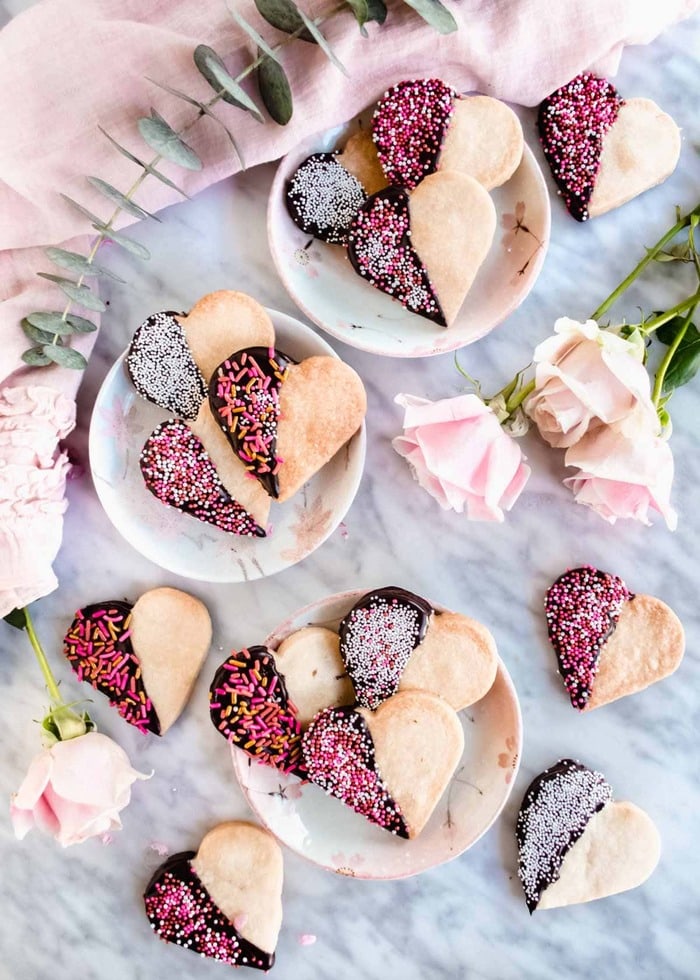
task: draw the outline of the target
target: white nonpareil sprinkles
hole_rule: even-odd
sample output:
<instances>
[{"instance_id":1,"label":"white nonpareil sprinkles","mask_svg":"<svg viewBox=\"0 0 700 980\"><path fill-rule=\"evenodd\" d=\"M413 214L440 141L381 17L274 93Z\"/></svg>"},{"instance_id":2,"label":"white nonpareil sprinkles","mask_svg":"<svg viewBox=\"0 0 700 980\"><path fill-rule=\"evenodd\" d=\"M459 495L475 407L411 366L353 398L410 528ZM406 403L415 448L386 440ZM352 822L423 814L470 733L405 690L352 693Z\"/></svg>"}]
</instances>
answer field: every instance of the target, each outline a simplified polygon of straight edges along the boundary
<instances>
[{"instance_id":1,"label":"white nonpareil sprinkles","mask_svg":"<svg viewBox=\"0 0 700 980\"><path fill-rule=\"evenodd\" d=\"M524 888L526 900L530 913L535 910L545 889L558 879L563 860L570 849L582 835L591 818L612 800L612 789L602 774L570 759L564 759L540 774L531 784L526 793L518 815L516 830L519 852L519 865L518 874Z\"/></svg>"},{"instance_id":2,"label":"white nonpareil sprinkles","mask_svg":"<svg viewBox=\"0 0 700 980\"><path fill-rule=\"evenodd\" d=\"M293 174L287 185L286 201L288 210L295 223L305 232L331 244L346 244L350 223L366 198L365 192L359 181L339 163L335 155L330 153L318 153L307 158Z\"/></svg>"},{"instance_id":3,"label":"white nonpareil sprinkles","mask_svg":"<svg viewBox=\"0 0 700 980\"><path fill-rule=\"evenodd\" d=\"M175 318L177 314L168 311L153 314L138 328L132 340L126 359L126 366L135 388L141 396L162 408L186 419L196 418L207 391L204 379L195 362L188 346L183 328Z\"/></svg>"}]
</instances>

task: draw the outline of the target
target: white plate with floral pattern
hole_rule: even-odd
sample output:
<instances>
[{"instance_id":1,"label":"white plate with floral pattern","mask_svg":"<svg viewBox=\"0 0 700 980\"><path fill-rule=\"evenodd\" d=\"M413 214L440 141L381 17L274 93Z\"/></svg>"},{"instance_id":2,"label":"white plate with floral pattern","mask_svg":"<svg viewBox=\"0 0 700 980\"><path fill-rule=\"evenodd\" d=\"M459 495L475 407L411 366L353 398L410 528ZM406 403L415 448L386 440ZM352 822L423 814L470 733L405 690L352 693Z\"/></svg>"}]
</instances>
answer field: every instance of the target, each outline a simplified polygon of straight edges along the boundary
<instances>
[{"instance_id":1,"label":"white plate with floral pattern","mask_svg":"<svg viewBox=\"0 0 700 980\"><path fill-rule=\"evenodd\" d=\"M366 443L365 426L296 494L284 504L273 503L270 513L271 531L265 539L234 536L161 503L146 488L139 467L140 451L147 437L169 414L138 396L124 368L125 351L111 369L99 390L91 419L89 445L91 471L99 499L112 523L135 549L160 566L184 577L213 582L239 582L265 577L296 564L320 546L344 518L355 496L363 471ZM290 316L271 310L278 347L297 361L315 355L339 356L315 331Z\"/></svg>"},{"instance_id":2,"label":"white plate with floral pattern","mask_svg":"<svg viewBox=\"0 0 700 980\"><path fill-rule=\"evenodd\" d=\"M354 272L343 247L329 245L311 238L294 224L285 205L285 184L300 164L312 153L329 151L341 146L358 128L369 125L371 109L351 122L306 140L282 159L273 181L268 204L268 238L275 265L290 296L306 316L331 335L352 346L376 354L400 357L423 357L455 350L479 340L504 320L524 301L539 275L548 246L550 231L550 204L547 185L532 151L525 145L522 162L512 178L491 193L497 211L497 228L492 246L454 324L447 329L404 309L399 303L369 285Z\"/></svg>"},{"instance_id":3,"label":"white plate with floral pattern","mask_svg":"<svg viewBox=\"0 0 700 980\"><path fill-rule=\"evenodd\" d=\"M233 768L248 802L263 824L287 847L325 869L342 875L370 879L393 879L415 875L457 857L473 845L494 823L508 799L519 765L522 741L522 721L516 690L505 666L500 659L496 680L488 694L477 703L459 713L465 733L465 750L451 781L422 833L414 841L398 838L372 824L315 785L253 760L238 748L232 747ZM340 621L365 590L335 594L299 610L278 627L264 642L275 650L286 636L308 625L320 625L336 630Z\"/></svg>"}]
</instances>

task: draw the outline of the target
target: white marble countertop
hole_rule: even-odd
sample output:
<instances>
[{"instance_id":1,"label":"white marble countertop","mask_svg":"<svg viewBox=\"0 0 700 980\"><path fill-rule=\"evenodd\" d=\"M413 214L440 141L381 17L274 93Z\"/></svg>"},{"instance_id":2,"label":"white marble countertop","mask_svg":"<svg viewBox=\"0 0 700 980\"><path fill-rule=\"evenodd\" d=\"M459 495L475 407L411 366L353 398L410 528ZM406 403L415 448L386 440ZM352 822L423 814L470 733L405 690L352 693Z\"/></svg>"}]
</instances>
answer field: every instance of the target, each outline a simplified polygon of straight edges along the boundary
<instances>
[{"instance_id":1,"label":"white marble countertop","mask_svg":"<svg viewBox=\"0 0 700 980\"><path fill-rule=\"evenodd\" d=\"M446 866L400 882L365 882L332 875L285 853L284 920L274 973L277 980L474 978L501 980L589 977L661 980L698 977L700 892L698 755L695 746L700 718L697 604L700 385L696 382L673 396L674 503L679 513L679 531L622 523L613 528L574 502L562 486L563 460L529 435L524 446L535 472L524 494L503 526L476 524L442 510L413 483L406 465L389 447L401 420L392 398L401 390L433 398L462 390L451 355L411 362L379 359L332 342L365 381L369 397L367 468L343 536L339 532L303 563L267 580L231 586L191 583L160 570L124 543L101 509L88 473L87 430L95 395L107 370L143 317L157 309L186 309L204 292L229 287L248 291L270 307L296 314L272 267L265 232L265 206L274 167L265 165L163 213L163 222L133 229L154 255L150 263L136 264L112 252L108 261L131 285L108 291L110 305L79 397L79 431L69 440L86 473L70 483L64 543L56 565L61 588L35 606L35 623L67 690L84 695L60 657L61 638L75 607L111 596L134 596L159 583L189 588L209 604L215 623L215 643L184 716L164 741L132 731L98 695L91 709L101 729L119 739L137 767L156 770L151 782L136 785L122 830L108 847L95 840L65 851L38 834L16 843L6 814L0 821L0 976L19 980L216 978L226 969L155 941L142 913L141 891L160 859L150 844L161 841L172 852L194 848L208 828L220 820L250 816L232 773L227 747L208 720L207 687L223 650L257 642L296 608L330 592L395 583L484 621L493 632L519 692L524 716L524 760L503 818L469 852ZM553 200L552 241L540 279L524 305L490 336L462 353L462 364L492 391L524 364L560 314L584 319L673 220L673 206L690 207L698 201L700 122L697 112L700 18L676 27L650 46L627 50L616 82L623 94L651 96L676 118L685 133L681 165L669 183L612 214L581 227ZM631 799L648 811L660 829L664 850L659 868L644 888L604 901L529 917L516 875L514 820L524 789L535 774L565 755L605 771L618 799ZM568 705L546 637L542 608L543 591L560 572L584 562L621 574L633 590L658 595L675 607L688 631L688 652L677 675L645 692L581 717ZM29 646L19 632L0 629L0 667L6 735L0 777L0 799L9 799L39 743L35 724L45 698ZM688 280L658 265L629 294L620 312L655 308L683 297ZM0 2L0 24L27 3ZM300 933L316 934L316 945L300 946ZM525 136L536 145L530 115Z\"/></svg>"}]
</instances>

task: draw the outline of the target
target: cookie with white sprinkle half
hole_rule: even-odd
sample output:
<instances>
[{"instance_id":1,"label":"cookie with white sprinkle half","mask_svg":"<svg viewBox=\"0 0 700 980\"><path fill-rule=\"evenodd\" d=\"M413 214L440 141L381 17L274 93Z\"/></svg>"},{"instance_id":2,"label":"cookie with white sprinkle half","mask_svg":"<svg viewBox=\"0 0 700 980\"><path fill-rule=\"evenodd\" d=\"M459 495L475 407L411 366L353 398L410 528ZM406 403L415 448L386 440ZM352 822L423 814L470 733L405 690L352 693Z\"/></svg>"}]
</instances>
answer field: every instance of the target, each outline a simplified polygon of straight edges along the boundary
<instances>
[{"instance_id":1,"label":"cookie with white sprinkle half","mask_svg":"<svg viewBox=\"0 0 700 980\"><path fill-rule=\"evenodd\" d=\"M422 691L404 691L387 700L375 711L347 706L327 708L316 716L302 738L302 752L308 778L355 811L388 832L404 838L415 838L423 830L454 773L464 748L464 736L462 726L454 710L442 699Z\"/></svg>"},{"instance_id":2,"label":"cookie with white sprinkle half","mask_svg":"<svg viewBox=\"0 0 700 980\"><path fill-rule=\"evenodd\" d=\"M681 663L685 648L685 634L680 620L669 606L653 596L632 594L619 576L588 566L568 570L546 591L545 612L550 641L556 653L559 671L573 706L581 711L593 709L642 690L673 673Z\"/></svg>"},{"instance_id":3,"label":"cookie with white sprinkle half","mask_svg":"<svg viewBox=\"0 0 700 980\"><path fill-rule=\"evenodd\" d=\"M275 950L282 920L283 859L280 847L268 832L250 823L232 821L215 826L202 840L196 853L192 851L172 855L155 872L144 892L145 912L153 930L162 940L235 967L245 966L266 971L275 963Z\"/></svg>"},{"instance_id":4,"label":"cookie with white sprinkle half","mask_svg":"<svg viewBox=\"0 0 700 980\"><path fill-rule=\"evenodd\" d=\"M527 790L517 818L516 833L519 852L519 873L529 911L583 903L616 894L639 886L653 873L660 856L660 837L651 817L633 803L613 801L611 788L603 775L574 760L563 759L536 777Z\"/></svg>"},{"instance_id":5,"label":"cookie with white sprinkle half","mask_svg":"<svg viewBox=\"0 0 700 980\"><path fill-rule=\"evenodd\" d=\"M459 710L483 698L492 686L496 676L498 661L496 644L490 632L476 620L458 613L435 610L427 600L403 589L392 586L372 591L363 596L344 617L339 627L341 656L354 686L359 704L372 710L400 690L423 690L444 698L454 710Z\"/></svg>"},{"instance_id":6,"label":"cookie with white sprinkle half","mask_svg":"<svg viewBox=\"0 0 700 980\"><path fill-rule=\"evenodd\" d=\"M474 178L487 190L500 186L514 174L522 159L524 144L521 124L515 113L504 102L482 95L462 96L439 78L401 81L385 93L373 116L372 132L381 165L390 183L413 190L429 173L453 171Z\"/></svg>"}]
</instances>

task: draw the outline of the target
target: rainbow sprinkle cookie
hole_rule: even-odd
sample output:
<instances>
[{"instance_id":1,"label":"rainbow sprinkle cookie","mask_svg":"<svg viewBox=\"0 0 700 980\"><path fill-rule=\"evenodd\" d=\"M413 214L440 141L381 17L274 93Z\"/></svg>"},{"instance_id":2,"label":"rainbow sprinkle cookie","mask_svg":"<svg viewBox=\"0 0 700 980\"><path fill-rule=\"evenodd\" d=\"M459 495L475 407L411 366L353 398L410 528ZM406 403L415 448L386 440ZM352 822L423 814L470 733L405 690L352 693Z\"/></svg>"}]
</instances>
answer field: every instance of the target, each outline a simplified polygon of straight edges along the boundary
<instances>
[{"instance_id":1,"label":"rainbow sprinkle cookie","mask_svg":"<svg viewBox=\"0 0 700 980\"><path fill-rule=\"evenodd\" d=\"M273 348L248 348L238 352L219 365L212 375L209 387L209 400L212 413L246 469L256 477L271 496L276 498L279 494L278 472L283 460L276 454L277 430L280 413L280 390L286 378L291 359Z\"/></svg>"},{"instance_id":2,"label":"rainbow sprinkle cookie","mask_svg":"<svg viewBox=\"0 0 700 980\"><path fill-rule=\"evenodd\" d=\"M364 719L354 708L347 706L324 709L315 717L303 738L303 750L304 760L310 780L372 822L400 837L409 838L409 832L398 804L393 800L376 768L374 742Z\"/></svg>"},{"instance_id":3,"label":"rainbow sprinkle cookie","mask_svg":"<svg viewBox=\"0 0 700 980\"><path fill-rule=\"evenodd\" d=\"M287 183L285 200L288 212L297 226L304 232L330 244L346 245L349 227L355 215L364 202L367 196L359 180L340 163L336 153L315 153L302 162Z\"/></svg>"},{"instance_id":4,"label":"rainbow sprinkle cookie","mask_svg":"<svg viewBox=\"0 0 700 980\"><path fill-rule=\"evenodd\" d=\"M183 328L176 318L179 314L169 311L154 314L146 319L136 331L129 347L125 362L128 373L138 393L144 398L169 411L186 419L195 419L206 394L206 384L189 348Z\"/></svg>"},{"instance_id":5,"label":"rainbow sprinkle cookie","mask_svg":"<svg viewBox=\"0 0 700 980\"><path fill-rule=\"evenodd\" d=\"M604 136L613 126L624 103L611 83L587 71L553 93L540 104L538 116L538 127L543 150L567 208L576 220L585 221L589 217L588 208L595 186L599 170Z\"/></svg>"},{"instance_id":6,"label":"rainbow sprinkle cookie","mask_svg":"<svg viewBox=\"0 0 700 980\"><path fill-rule=\"evenodd\" d=\"M218 669L210 687L210 713L213 724L228 741L240 748L253 758L273 766L283 772L305 776L301 753L301 729L294 704L289 700L283 678L277 671L271 654L264 646L253 646L232 654Z\"/></svg>"},{"instance_id":7,"label":"rainbow sprinkle cookie","mask_svg":"<svg viewBox=\"0 0 700 980\"><path fill-rule=\"evenodd\" d=\"M566 571L546 592L545 609L549 638L556 652L560 672L574 707L582 711L589 700L597 672L601 649L615 629L623 604L635 598L619 577L587 566Z\"/></svg>"},{"instance_id":8,"label":"rainbow sprinkle cookie","mask_svg":"<svg viewBox=\"0 0 700 980\"><path fill-rule=\"evenodd\" d=\"M132 605L125 602L111 601L86 606L75 613L75 617L64 638L64 653L80 681L88 681L94 688L107 696L123 718L144 734L151 732L159 735L161 731L157 713L144 687L140 662L133 648L131 640L131 623Z\"/></svg>"}]
</instances>

